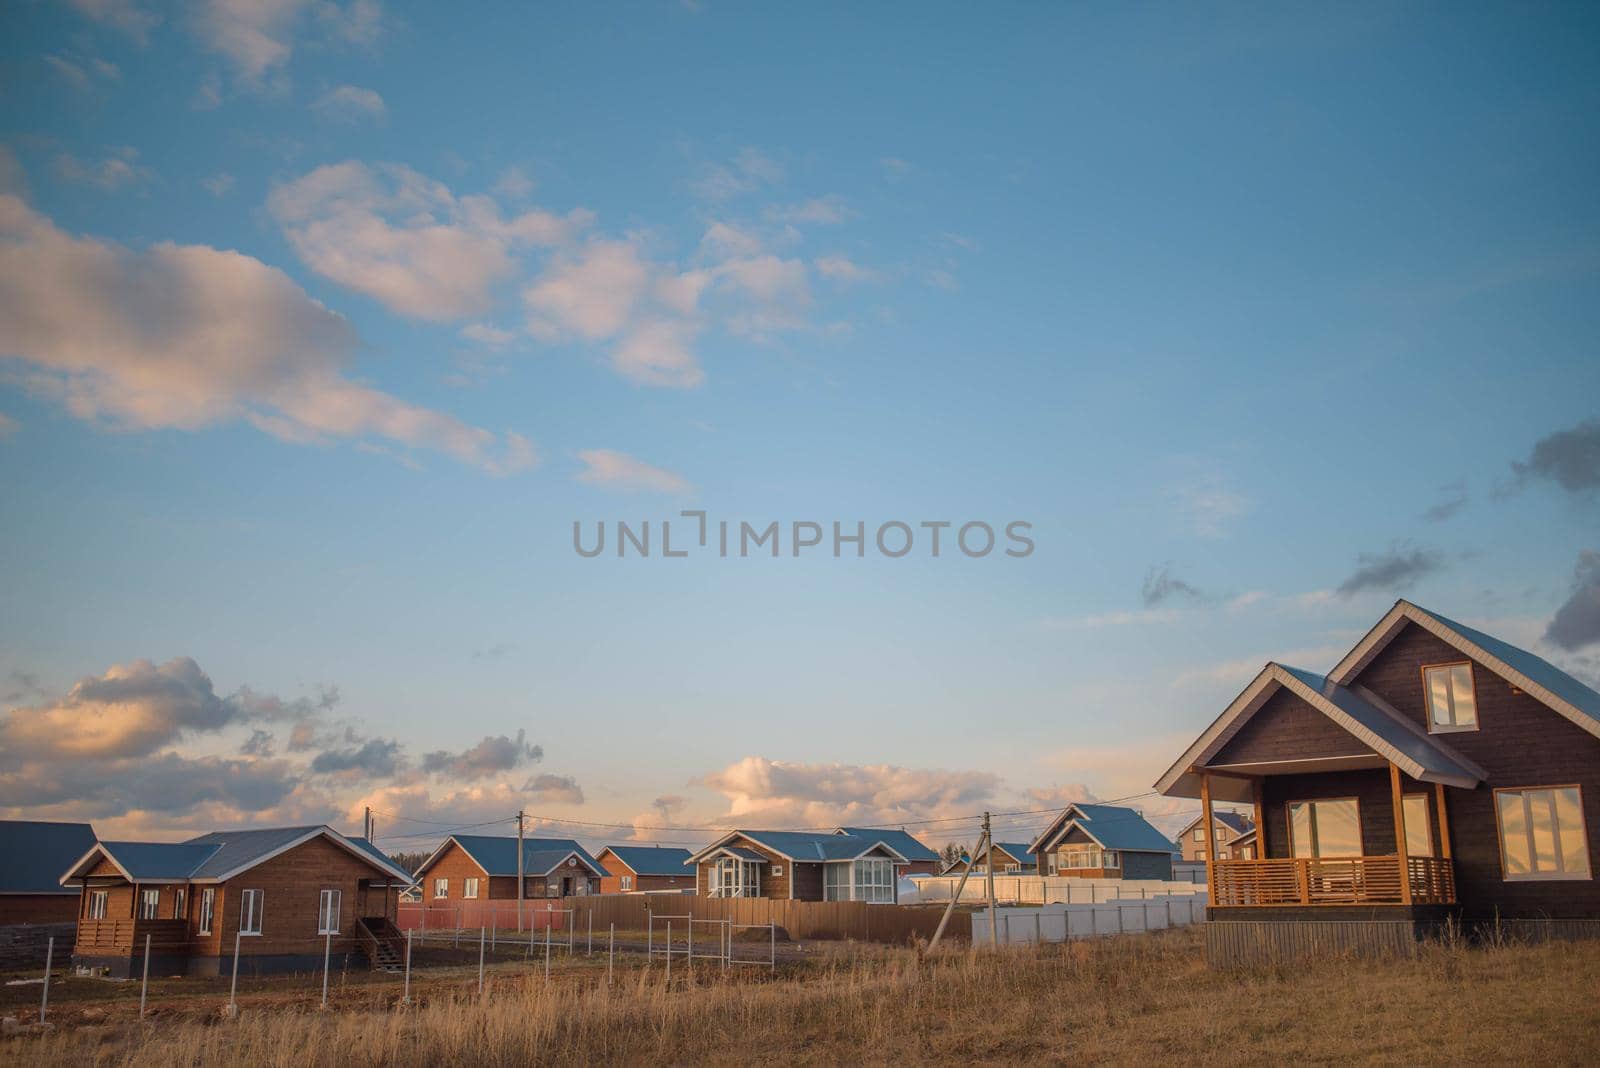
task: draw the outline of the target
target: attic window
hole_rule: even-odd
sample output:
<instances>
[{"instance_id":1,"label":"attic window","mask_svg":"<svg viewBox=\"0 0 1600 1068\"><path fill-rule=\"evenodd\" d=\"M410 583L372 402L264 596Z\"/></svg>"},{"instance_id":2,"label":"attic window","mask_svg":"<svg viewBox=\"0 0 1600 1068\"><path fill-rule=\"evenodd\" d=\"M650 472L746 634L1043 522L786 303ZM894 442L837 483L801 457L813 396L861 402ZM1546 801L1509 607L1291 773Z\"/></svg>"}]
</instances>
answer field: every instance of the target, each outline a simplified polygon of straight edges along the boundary
<instances>
[{"instance_id":1,"label":"attic window","mask_svg":"<svg viewBox=\"0 0 1600 1068\"><path fill-rule=\"evenodd\" d=\"M1426 666L1422 670L1425 696L1429 713L1429 730L1433 733L1478 730L1474 682L1471 663L1463 662L1453 664Z\"/></svg>"}]
</instances>

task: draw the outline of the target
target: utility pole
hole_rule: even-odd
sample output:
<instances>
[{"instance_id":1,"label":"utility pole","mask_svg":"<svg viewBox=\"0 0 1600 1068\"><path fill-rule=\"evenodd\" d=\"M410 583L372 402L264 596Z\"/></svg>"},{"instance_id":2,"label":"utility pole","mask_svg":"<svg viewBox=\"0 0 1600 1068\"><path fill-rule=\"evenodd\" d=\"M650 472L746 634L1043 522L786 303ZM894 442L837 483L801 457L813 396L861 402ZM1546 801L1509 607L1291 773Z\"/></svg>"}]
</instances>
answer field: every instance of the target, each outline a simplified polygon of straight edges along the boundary
<instances>
[{"instance_id":1,"label":"utility pole","mask_svg":"<svg viewBox=\"0 0 1600 1068\"><path fill-rule=\"evenodd\" d=\"M972 859L969 855L968 862L964 867L961 877L950 899L932 938L927 948L927 953L931 954L938 946L950 917L955 907L960 900L972 871ZM978 851L982 850L986 843L986 837L980 837Z\"/></svg>"},{"instance_id":2,"label":"utility pole","mask_svg":"<svg viewBox=\"0 0 1600 1068\"><path fill-rule=\"evenodd\" d=\"M991 827L991 814L985 811L983 821L983 835L987 843L986 856L986 877L991 939L992 947L998 947L997 912L994 882L994 867L993 856L995 850Z\"/></svg>"},{"instance_id":3,"label":"utility pole","mask_svg":"<svg viewBox=\"0 0 1600 1068\"><path fill-rule=\"evenodd\" d=\"M371 842L372 821L370 805L364 808L363 832L363 836L367 841Z\"/></svg>"},{"instance_id":4,"label":"utility pole","mask_svg":"<svg viewBox=\"0 0 1600 1068\"><path fill-rule=\"evenodd\" d=\"M517 861L517 929L520 934L523 930L523 916L525 892L524 857L524 812L520 809L517 818L518 826Z\"/></svg>"}]
</instances>

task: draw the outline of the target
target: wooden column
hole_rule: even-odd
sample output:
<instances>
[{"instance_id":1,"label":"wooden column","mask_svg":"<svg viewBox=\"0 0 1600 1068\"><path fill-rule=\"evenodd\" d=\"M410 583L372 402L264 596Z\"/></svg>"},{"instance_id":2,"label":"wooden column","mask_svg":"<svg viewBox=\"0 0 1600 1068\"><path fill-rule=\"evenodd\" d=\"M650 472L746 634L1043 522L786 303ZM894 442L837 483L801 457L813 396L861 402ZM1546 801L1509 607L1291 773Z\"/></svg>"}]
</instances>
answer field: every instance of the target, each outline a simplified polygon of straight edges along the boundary
<instances>
[{"instance_id":1,"label":"wooden column","mask_svg":"<svg viewBox=\"0 0 1600 1068\"><path fill-rule=\"evenodd\" d=\"M1444 785L1436 782L1435 787L1435 801L1440 839L1441 858L1447 861L1452 857Z\"/></svg>"},{"instance_id":2,"label":"wooden column","mask_svg":"<svg viewBox=\"0 0 1600 1068\"><path fill-rule=\"evenodd\" d=\"M1208 904L1216 906L1215 887L1215 862L1214 831L1211 786L1211 776L1209 772L1201 771L1201 795L1204 830L1208 894Z\"/></svg>"},{"instance_id":3,"label":"wooden column","mask_svg":"<svg viewBox=\"0 0 1600 1068\"><path fill-rule=\"evenodd\" d=\"M1257 838L1255 853L1256 859L1265 859L1268 855L1264 824L1264 806L1263 802L1264 786L1262 778L1255 778L1252 783L1254 810Z\"/></svg>"},{"instance_id":4,"label":"wooden column","mask_svg":"<svg viewBox=\"0 0 1600 1068\"><path fill-rule=\"evenodd\" d=\"M1404 822L1403 795L1400 771L1395 763L1389 762L1390 772L1393 810L1396 832L1397 858L1399 867L1402 902L1409 906L1412 902L1412 896L1409 872L1406 831Z\"/></svg>"}]
</instances>

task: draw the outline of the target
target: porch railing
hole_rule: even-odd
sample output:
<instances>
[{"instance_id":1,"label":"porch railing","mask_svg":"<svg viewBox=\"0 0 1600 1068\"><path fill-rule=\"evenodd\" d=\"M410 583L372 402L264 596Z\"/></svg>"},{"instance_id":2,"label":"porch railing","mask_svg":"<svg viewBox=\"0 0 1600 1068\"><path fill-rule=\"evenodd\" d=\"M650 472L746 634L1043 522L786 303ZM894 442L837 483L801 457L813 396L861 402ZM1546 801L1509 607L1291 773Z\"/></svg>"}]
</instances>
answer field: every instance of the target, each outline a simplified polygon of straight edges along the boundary
<instances>
[{"instance_id":1,"label":"porch railing","mask_svg":"<svg viewBox=\"0 0 1600 1068\"><path fill-rule=\"evenodd\" d=\"M1352 905L1405 904L1399 856L1368 856L1343 858L1286 858L1215 861L1212 906ZM1406 864L1412 904L1450 904L1455 902L1453 867L1449 860L1429 857L1411 857Z\"/></svg>"},{"instance_id":2,"label":"porch railing","mask_svg":"<svg viewBox=\"0 0 1600 1068\"><path fill-rule=\"evenodd\" d=\"M150 935L152 947L184 944L187 936L187 925L183 919L160 919L154 920L123 917L110 919L83 919L78 921L76 940L76 947L79 952L91 952L120 954L133 952L136 946L142 949L146 934Z\"/></svg>"}]
</instances>

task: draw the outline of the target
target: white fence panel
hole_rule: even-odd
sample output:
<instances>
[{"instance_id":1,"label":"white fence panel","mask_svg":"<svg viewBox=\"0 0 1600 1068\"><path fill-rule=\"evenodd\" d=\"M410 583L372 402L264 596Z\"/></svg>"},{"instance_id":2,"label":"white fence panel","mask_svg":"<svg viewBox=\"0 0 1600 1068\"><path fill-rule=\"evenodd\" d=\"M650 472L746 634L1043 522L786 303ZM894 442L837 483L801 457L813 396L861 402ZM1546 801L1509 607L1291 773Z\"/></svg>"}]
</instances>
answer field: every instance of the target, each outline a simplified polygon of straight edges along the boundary
<instances>
[{"instance_id":1,"label":"white fence panel","mask_svg":"<svg viewBox=\"0 0 1600 1068\"><path fill-rule=\"evenodd\" d=\"M1205 895L1184 893L1135 898L1115 897L1092 903L1053 903L1040 906L1010 906L997 908L998 941L1008 944L1056 943L1075 939L1147 932L1205 922ZM988 909L973 913L973 939L978 946L990 941Z\"/></svg>"}]
</instances>

